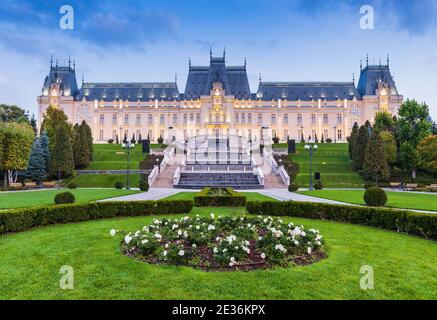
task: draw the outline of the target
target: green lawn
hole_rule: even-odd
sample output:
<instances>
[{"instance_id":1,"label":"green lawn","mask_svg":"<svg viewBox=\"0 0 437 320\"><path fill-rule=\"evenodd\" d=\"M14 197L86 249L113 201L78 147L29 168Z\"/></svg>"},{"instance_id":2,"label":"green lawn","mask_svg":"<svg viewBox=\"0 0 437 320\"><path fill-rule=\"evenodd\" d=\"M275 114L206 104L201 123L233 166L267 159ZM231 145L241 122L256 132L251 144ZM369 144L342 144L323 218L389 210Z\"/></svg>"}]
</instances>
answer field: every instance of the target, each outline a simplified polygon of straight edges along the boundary
<instances>
[{"instance_id":1,"label":"green lawn","mask_svg":"<svg viewBox=\"0 0 437 320\"><path fill-rule=\"evenodd\" d=\"M125 187L126 185L126 174L80 174L67 182L74 182L80 188L114 188L114 184L118 181L122 182ZM138 188L139 184L139 174L130 174L130 186Z\"/></svg>"},{"instance_id":2,"label":"green lawn","mask_svg":"<svg viewBox=\"0 0 437 320\"><path fill-rule=\"evenodd\" d=\"M0 299L220 299L437 299L437 243L413 237L373 228L325 221L283 217L283 221L304 224L306 228L318 228L325 238L329 258L312 265L303 267L279 268L272 270L245 272L205 272L185 267L149 265L129 258L120 253L120 236L113 238L108 233L112 228L130 231L138 230L156 218L150 217L121 218L52 226L0 237ZM374 290L363 291L359 286L362 265L373 266L375 279ZM59 286L61 275L59 271L64 264L74 268L74 290L62 290ZM244 208L195 208L192 213L206 215L212 212L219 214L234 214Z\"/></svg>"},{"instance_id":3,"label":"green lawn","mask_svg":"<svg viewBox=\"0 0 437 320\"><path fill-rule=\"evenodd\" d=\"M87 169L94 170L125 170L127 167L127 151L118 144L94 144L94 156L92 161ZM130 167L133 169L138 169L139 161L145 158L142 152L142 145L137 145L132 149L130 151Z\"/></svg>"},{"instance_id":4,"label":"green lawn","mask_svg":"<svg viewBox=\"0 0 437 320\"><path fill-rule=\"evenodd\" d=\"M54 198L57 193L68 191L72 192L76 198L76 203L83 203L114 197L126 195L139 192L140 191L109 189L74 189L70 190L66 189L54 189L53 190L27 191L5 192L0 193L0 209L13 208L38 206L54 204Z\"/></svg>"},{"instance_id":5,"label":"green lawn","mask_svg":"<svg viewBox=\"0 0 437 320\"><path fill-rule=\"evenodd\" d=\"M254 192L242 192L241 194L246 196L247 197L247 201L276 201L276 199L267 196ZM162 200L193 200L194 196L195 196L196 192L181 192L165 198Z\"/></svg>"},{"instance_id":6,"label":"green lawn","mask_svg":"<svg viewBox=\"0 0 437 320\"><path fill-rule=\"evenodd\" d=\"M321 172L321 179L325 187L332 188L359 188L363 187L364 182L358 173L354 172L352 169L348 154L348 144L338 144L318 143L318 149L313 155L313 172ZM299 163L300 167L300 172L295 181L302 187L309 187L309 152L304 149L304 144L296 144L296 154L290 155L293 160Z\"/></svg>"},{"instance_id":7,"label":"green lawn","mask_svg":"<svg viewBox=\"0 0 437 320\"><path fill-rule=\"evenodd\" d=\"M424 194L408 192L392 192L388 191L387 194L388 199L387 206L389 207L413 209L424 210L437 211L437 194ZM311 192L307 191L300 191L300 193L317 197L363 205L365 204L363 198L364 190L315 190Z\"/></svg>"}]
</instances>

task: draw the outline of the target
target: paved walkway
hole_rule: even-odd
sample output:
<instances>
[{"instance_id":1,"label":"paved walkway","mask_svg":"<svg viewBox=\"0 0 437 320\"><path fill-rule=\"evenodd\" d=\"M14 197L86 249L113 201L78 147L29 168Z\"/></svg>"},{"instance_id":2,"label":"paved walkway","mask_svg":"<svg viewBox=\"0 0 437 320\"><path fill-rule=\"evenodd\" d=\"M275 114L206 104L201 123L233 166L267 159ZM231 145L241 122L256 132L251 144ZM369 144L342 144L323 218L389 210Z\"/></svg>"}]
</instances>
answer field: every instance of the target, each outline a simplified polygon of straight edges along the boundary
<instances>
[{"instance_id":1,"label":"paved walkway","mask_svg":"<svg viewBox=\"0 0 437 320\"><path fill-rule=\"evenodd\" d=\"M291 193L285 189L257 189L253 190L237 190L241 192L256 192L273 198L282 201L286 201L290 200L294 201L333 204L351 206L360 206L362 205L353 204L316 197L295 193ZM148 192L139 193L125 196L101 200L99 201L130 201L153 200L158 200L182 192L196 192L201 190L166 188L150 188ZM437 214L437 212L433 211L417 210L412 209L390 208L395 210L410 211L425 213Z\"/></svg>"}]
</instances>

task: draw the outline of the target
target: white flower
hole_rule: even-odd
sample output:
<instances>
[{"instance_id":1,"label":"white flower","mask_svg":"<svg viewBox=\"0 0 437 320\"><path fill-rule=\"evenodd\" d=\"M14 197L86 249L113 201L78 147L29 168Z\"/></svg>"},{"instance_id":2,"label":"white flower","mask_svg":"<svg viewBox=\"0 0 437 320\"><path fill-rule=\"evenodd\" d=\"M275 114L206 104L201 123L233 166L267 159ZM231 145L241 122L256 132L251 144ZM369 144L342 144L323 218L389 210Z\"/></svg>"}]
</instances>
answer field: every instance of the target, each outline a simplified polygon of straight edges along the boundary
<instances>
[{"instance_id":1,"label":"white flower","mask_svg":"<svg viewBox=\"0 0 437 320\"><path fill-rule=\"evenodd\" d=\"M231 262L235 262L235 258L234 257L230 257L230 260Z\"/></svg>"},{"instance_id":2,"label":"white flower","mask_svg":"<svg viewBox=\"0 0 437 320\"><path fill-rule=\"evenodd\" d=\"M249 254L250 254L250 249L248 248L246 248L246 253Z\"/></svg>"},{"instance_id":3,"label":"white flower","mask_svg":"<svg viewBox=\"0 0 437 320\"><path fill-rule=\"evenodd\" d=\"M163 255L166 256L167 256L167 251L165 251L167 250L163 251Z\"/></svg>"},{"instance_id":4,"label":"white flower","mask_svg":"<svg viewBox=\"0 0 437 320\"><path fill-rule=\"evenodd\" d=\"M213 220L215 217L214 213L210 213L210 216Z\"/></svg>"},{"instance_id":5,"label":"white flower","mask_svg":"<svg viewBox=\"0 0 437 320\"><path fill-rule=\"evenodd\" d=\"M217 253L218 252L218 248L216 247L214 247L213 250L214 253Z\"/></svg>"},{"instance_id":6,"label":"white flower","mask_svg":"<svg viewBox=\"0 0 437 320\"><path fill-rule=\"evenodd\" d=\"M111 230L110 231L110 235L112 236L116 236L114 235L118 232L114 229L113 229Z\"/></svg>"},{"instance_id":7,"label":"white flower","mask_svg":"<svg viewBox=\"0 0 437 320\"><path fill-rule=\"evenodd\" d=\"M196 244L192 244L192 248L197 248L197 245Z\"/></svg>"},{"instance_id":8,"label":"white flower","mask_svg":"<svg viewBox=\"0 0 437 320\"><path fill-rule=\"evenodd\" d=\"M178 253L179 256L184 256L184 252L185 254L184 250L180 250Z\"/></svg>"},{"instance_id":9,"label":"white flower","mask_svg":"<svg viewBox=\"0 0 437 320\"><path fill-rule=\"evenodd\" d=\"M208 231L213 230L215 230L215 226L210 224L208 227Z\"/></svg>"},{"instance_id":10,"label":"white flower","mask_svg":"<svg viewBox=\"0 0 437 320\"><path fill-rule=\"evenodd\" d=\"M195 228L197 229L195 230L197 230L201 229L200 228L199 224L198 226L197 224Z\"/></svg>"},{"instance_id":11,"label":"white flower","mask_svg":"<svg viewBox=\"0 0 437 320\"><path fill-rule=\"evenodd\" d=\"M264 253L262 253L261 256L262 259L265 259L266 258L266 254Z\"/></svg>"},{"instance_id":12,"label":"white flower","mask_svg":"<svg viewBox=\"0 0 437 320\"><path fill-rule=\"evenodd\" d=\"M307 253L310 254L311 254L312 250L311 247L308 247L307 249Z\"/></svg>"},{"instance_id":13,"label":"white flower","mask_svg":"<svg viewBox=\"0 0 437 320\"><path fill-rule=\"evenodd\" d=\"M288 250L284 248L282 244L277 244L275 247L275 249L280 251L284 253L288 252L286 251Z\"/></svg>"},{"instance_id":14,"label":"white flower","mask_svg":"<svg viewBox=\"0 0 437 320\"><path fill-rule=\"evenodd\" d=\"M140 242L143 244L149 243L147 242L150 240L147 239L145 239Z\"/></svg>"},{"instance_id":15,"label":"white flower","mask_svg":"<svg viewBox=\"0 0 437 320\"><path fill-rule=\"evenodd\" d=\"M179 226L177 224L173 224L172 226L172 230L174 230L178 228Z\"/></svg>"},{"instance_id":16,"label":"white flower","mask_svg":"<svg viewBox=\"0 0 437 320\"><path fill-rule=\"evenodd\" d=\"M315 243L319 246L321 246L323 244L319 241L318 241Z\"/></svg>"},{"instance_id":17,"label":"white flower","mask_svg":"<svg viewBox=\"0 0 437 320\"><path fill-rule=\"evenodd\" d=\"M307 236L306 235L306 234L303 230L301 233L302 238L303 237Z\"/></svg>"},{"instance_id":18,"label":"white flower","mask_svg":"<svg viewBox=\"0 0 437 320\"><path fill-rule=\"evenodd\" d=\"M131 234L129 233L130 234L126 235L124 239L126 244L129 244L131 242L132 238Z\"/></svg>"},{"instance_id":19,"label":"white flower","mask_svg":"<svg viewBox=\"0 0 437 320\"><path fill-rule=\"evenodd\" d=\"M159 233L155 233L155 235L154 235L157 239L161 239L162 237Z\"/></svg>"},{"instance_id":20,"label":"white flower","mask_svg":"<svg viewBox=\"0 0 437 320\"><path fill-rule=\"evenodd\" d=\"M178 233L177 231L178 236L181 236L182 234L182 230L178 230Z\"/></svg>"},{"instance_id":21,"label":"white flower","mask_svg":"<svg viewBox=\"0 0 437 320\"><path fill-rule=\"evenodd\" d=\"M169 243L166 243L164 247L167 248L169 248Z\"/></svg>"},{"instance_id":22,"label":"white flower","mask_svg":"<svg viewBox=\"0 0 437 320\"><path fill-rule=\"evenodd\" d=\"M294 243L296 246L299 245L299 241L295 240Z\"/></svg>"}]
</instances>

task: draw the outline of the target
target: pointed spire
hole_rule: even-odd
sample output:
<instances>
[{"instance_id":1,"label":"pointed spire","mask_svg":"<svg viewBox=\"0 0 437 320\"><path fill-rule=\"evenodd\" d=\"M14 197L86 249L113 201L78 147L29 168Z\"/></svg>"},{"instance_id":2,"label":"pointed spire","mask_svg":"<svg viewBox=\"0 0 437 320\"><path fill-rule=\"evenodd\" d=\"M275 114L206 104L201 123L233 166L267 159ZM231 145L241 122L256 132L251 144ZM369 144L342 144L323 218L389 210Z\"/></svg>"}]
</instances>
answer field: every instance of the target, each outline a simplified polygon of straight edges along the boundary
<instances>
[{"instance_id":1,"label":"pointed spire","mask_svg":"<svg viewBox=\"0 0 437 320\"><path fill-rule=\"evenodd\" d=\"M247 61L245 57L244 59L244 65L245 69L247 65Z\"/></svg>"},{"instance_id":2,"label":"pointed spire","mask_svg":"<svg viewBox=\"0 0 437 320\"><path fill-rule=\"evenodd\" d=\"M53 55L51 55L50 66L51 69L53 66Z\"/></svg>"},{"instance_id":3,"label":"pointed spire","mask_svg":"<svg viewBox=\"0 0 437 320\"><path fill-rule=\"evenodd\" d=\"M262 81L261 73L259 73L259 83L263 82Z\"/></svg>"},{"instance_id":4,"label":"pointed spire","mask_svg":"<svg viewBox=\"0 0 437 320\"><path fill-rule=\"evenodd\" d=\"M188 63L190 68L191 66L191 58L189 56L189 62Z\"/></svg>"},{"instance_id":5,"label":"pointed spire","mask_svg":"<svg viewBox=\"0 0 437 320\"><path fill-rule=\"evenodd\" d=\"M73 60L73 70L75 70L76 64L75 65L75 60Z\"/></svg>"},{"instance_id":6,"label":"pointed spire","mask_svg":"<svg viewBox=\"0 0 437 320\"><path fill-rule=\"evenodd\" d=\"M210 59L212 59L212 48L210 46Z\"/></svg>"},{"instance_id":7,"label":"pointed spire","mask_svg":"<svg viewBox=\"0 0 437 320\"><path fill-rule=\"evenodd\" d=\"M226 52L226 48L224 46L223 55L223 59L225 59Z\"/></svg>"},{"instance_id":8,"label":"pointed spire","mask_svg":"<svg viewBox=\"0 0 437 320\"><path fill-rule=\"evenodd\" d=\"M390 64L390 60L388 52L387 54L387 64L388 68Z\"/></svg>"},{"instance_id":9,"label":"pointed spire","mask_svg":"<svg viewBox=\"0 0 437 320\"><path fill-rule=\"evenodd\" d=\"M177 73L175 73L175 84L177 84Z\"/></svg>"},{"instance_id":10,"label":"pointed spire","mask_svg":"<svg viewBox=\"0 0 437 320\"><path fill-rule=\"evenodd\" d=\"M366 65L368 68L369 62L369 58L367 53L366 58Z\"/></svg>"},{"instance_id":11,"label":"pointed spire","mask_svg":"<svg viewBox=\"0 0 437 320\"><path fill-rule=\"evenodd\" d=\"M68 62L68 66L70 70L71 67L71 55L69 55Z\"/></svg>"},{"instance_id":12,"label":"pointed spire","mask_svg":"<svg viewBox=\"0 0 437 320\"><path fill-rule=\"evenodd\" d=\"M355 73L353 73L353 80L352 78L353 81L354 86L355 84Z\"/></svg>"},{"instance_id":13,"label":"pointed spire","mask_svg":"<svg viewBox=\"0 0 437 320\"><path fill-rule=\"evenodd\" d=\"M379 59L379 64L380 68L382 65L382 61L383 60Z\"/></svg>"},{"instance_id":14,"label":"pointed spire","mask_svg":"<svg viewBox=\"0 0 437 320\"><path fill-rule=\"evenodd\" d=\"M58 65L58 59L56 57L56 65L55 65L57 69Z\"/></svg>"},{"instance_id":15,"label":"pointed spire","mask_svg":"<svg viewBox=\"0 0 437 320\"><path fill-rule=\"evenodd\" d=\"M360 72L361 72L363 68L362 61L361 59L360 61Z\"/></svg>"}]
</instances>

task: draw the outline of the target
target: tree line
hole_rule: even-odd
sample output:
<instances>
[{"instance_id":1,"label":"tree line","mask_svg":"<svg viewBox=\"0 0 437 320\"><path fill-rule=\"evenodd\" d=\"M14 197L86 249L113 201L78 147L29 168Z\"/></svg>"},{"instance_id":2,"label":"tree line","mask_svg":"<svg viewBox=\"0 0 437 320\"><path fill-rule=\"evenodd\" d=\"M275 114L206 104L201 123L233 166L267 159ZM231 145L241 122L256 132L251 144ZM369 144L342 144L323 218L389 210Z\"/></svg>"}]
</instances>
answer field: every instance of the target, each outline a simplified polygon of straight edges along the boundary
<instances>
[{"instance_id":1,"label":"tree line","mask_svg":"<svg viewBox=\"0 0 437 320\"><path fill-rule=\"evenodd\" d=\"M63 178L72 176L75 169L80 169L88 166L93 157L93 141L91 129L85 121L79 124L72 125L63 111L52 106L48 108L41 125L39 137L36 130L36 121L33 127L31 120L25 114L23 110L15 106L0 108L8 112L0 112L0 171L4 171L4 186L17 181L18 172L24 173L26 178L38 182L59 177Z\"/></svg>"},{"instance_id":2,"label":"tree line","mask_svg":"<svg viewBox=\"0 0 437 320\"><path fill-rule=\"evenodd\" d=\"M437 136L434 130L435 126L430 119L428 106L424 103L419 103L414 100L407 100L401 105L397 117L385 112L376 113L373 125L368 121L360 127L355 122L349 140L349 154L354 170L358 171L365 179L375 182L386 182L392 179L398 179L405 176L409 176L415 181L418 169L426 175L433 175L437 173Z\"/></svg>"}]
</instances>

